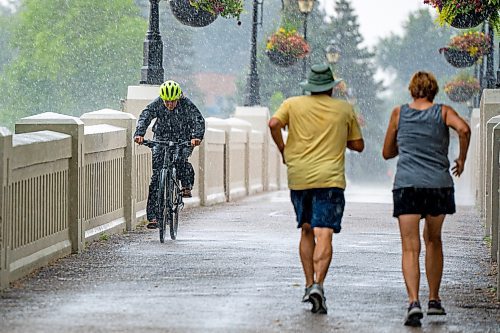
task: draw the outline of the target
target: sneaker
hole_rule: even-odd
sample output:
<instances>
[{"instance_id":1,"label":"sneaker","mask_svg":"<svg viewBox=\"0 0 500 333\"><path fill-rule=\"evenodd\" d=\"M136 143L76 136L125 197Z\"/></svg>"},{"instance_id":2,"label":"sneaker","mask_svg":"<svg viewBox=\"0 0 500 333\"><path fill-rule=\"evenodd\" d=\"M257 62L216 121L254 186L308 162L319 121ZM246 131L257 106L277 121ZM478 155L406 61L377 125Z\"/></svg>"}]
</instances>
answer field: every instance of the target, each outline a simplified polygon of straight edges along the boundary
<instances>
[{"instance_id":1,"label":"sneaker","mask_svg":"<svg viewBox=\"0 0 500 333\"><path fill-rule=\"evenodd\" d=\"M322 286L318 284L313 284L309 293L309 300L313 305L311 312L314 313L323 314L327 314L326 298L324 296L324 291Z\"/></svg>"},{"instance_id":2,"label":"sneaker","mask_svg":"<svg viewBox=\"0 0 500 333\"><path fill-rule=\"evenodd\" d=\"M147 229L154 229L158 228L158 225L157 220L153 219L155 220L151 220L146 226Z\"/></svg>"},{"instance_id":3,"label":"sneaker","mask_svg":"<svg viewBox=\"0 0 500 333\"><path fill-rule=\"evenodd\" d=\"M442 301L436 300L430 300L428 303L428 308L427 315L446 315L445 309L442 307L441 302Z\"/></svg>"},{"instance_id":4,"label":"sneaker","mask_svg":"<svg viewBox=\"0 0 500 333\"><path fill-rule=\"evenodd\" d=\"M305 290L304 295L302 299L302 302L307 303L305 302L309 302L311 301L309 297L310 292L312 288L312 285L308 287L305 287Z\"/></svg>"},{"instance_id":5,"label":"sneaker","mask_svg":"<svg viewBox=\"0 0 500 333\"><path fill-rule=\"evenodd\" d=\"M420 319L422 319L423 315L419 301L415 301L411 303L410 302L405 320L404 325L409 326L416 327L420 327L421 323Z\"/></svg>"},{"instance_id":6,"label":"sneaker","mask_svg":"<svg viewBox=\"0 0 500 333\"><path fill-rule=\"evenodd\" d=\"M192 196L191 189L187 188L183 188L182 191L182 197L185 198L191 198Z\"/></svg>"}]
</instances>

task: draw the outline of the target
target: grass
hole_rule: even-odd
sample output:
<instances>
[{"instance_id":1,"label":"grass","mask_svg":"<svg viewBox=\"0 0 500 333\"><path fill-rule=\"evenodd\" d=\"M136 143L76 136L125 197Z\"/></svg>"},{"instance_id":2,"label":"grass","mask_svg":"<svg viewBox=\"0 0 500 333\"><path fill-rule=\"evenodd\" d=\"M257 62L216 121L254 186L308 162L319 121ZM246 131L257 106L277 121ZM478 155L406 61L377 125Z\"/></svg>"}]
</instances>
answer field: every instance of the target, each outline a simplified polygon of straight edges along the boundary
<instances>
[{"instance_id":1,"label":"grass","mask_svg":"<svg viewBox=\"0 0 500 333\"><path fill-rule=\"evenodd\" d=\"M99 237L100 242L101 241L105 241L109 240L110 236L106 233L102 233Z\"/></svg>"}]
</instances>

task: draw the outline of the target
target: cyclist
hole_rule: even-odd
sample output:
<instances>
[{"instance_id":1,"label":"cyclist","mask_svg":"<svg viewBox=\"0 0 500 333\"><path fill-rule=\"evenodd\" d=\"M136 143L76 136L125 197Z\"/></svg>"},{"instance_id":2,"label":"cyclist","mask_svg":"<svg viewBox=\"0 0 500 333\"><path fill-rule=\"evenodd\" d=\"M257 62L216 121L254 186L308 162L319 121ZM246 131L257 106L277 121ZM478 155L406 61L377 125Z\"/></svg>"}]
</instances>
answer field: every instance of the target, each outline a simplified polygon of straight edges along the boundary
<instances>
[{"instance_id":1,"label":"cyclist","mask_svg":"<svg viewBox=\"0 0 500 333\"><path fill-rule=\"evenodd\" d=\"M194 181L195 174L192 165L188 162L188 158L191 154L194 146L200 145L205 133L205 120L201 113L191 100L184 96L179 84L171 79L163 83L160 87L160 96L147 105L145 109L140 114L134 136L134 141L138 144L143 144L145 133L152 120L156 118L156 121L152 129L154 136L154 140L180 142L191 141L191 147L186 147L183 155L177 165L178 174L182 187L182 193L183 197L192 197L191 191ZM146 211L148 222L147 228L154 229L158 227L157 220L159 216L157 198L159 177L164 161L164 147L156 146L152 152L152 165L153 171L149 188L149 192Z\"/></svg>"}]
</instances>

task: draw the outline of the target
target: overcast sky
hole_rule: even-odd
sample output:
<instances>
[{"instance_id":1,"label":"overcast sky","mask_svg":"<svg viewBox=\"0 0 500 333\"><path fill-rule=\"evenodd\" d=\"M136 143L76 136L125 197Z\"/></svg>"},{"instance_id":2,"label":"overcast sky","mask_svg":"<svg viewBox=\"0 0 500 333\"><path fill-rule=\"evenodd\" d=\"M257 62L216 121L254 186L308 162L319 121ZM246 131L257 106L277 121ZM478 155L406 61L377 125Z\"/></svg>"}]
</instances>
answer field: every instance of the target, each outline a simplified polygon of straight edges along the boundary
<instances>
[{"instance_id":1,"label":"overcast sky","mask_svg":"<svg viewBox=\"0 0 500 333\"><path fill-rule=\"evenodd\" d=\"M369 46L373 46L379 38L389 35L391 31L400 34L402 31L401 27L403 23L407 18L409 13L421 8L432 8L428 5L424 5L422 0L350 0L355 12L358 16L358 22L360 25L360 31L365 40L365 44ZM320 0L324 5L326 10L331 12L333 6L334 0Z\"/></svg>"}]
</instances>

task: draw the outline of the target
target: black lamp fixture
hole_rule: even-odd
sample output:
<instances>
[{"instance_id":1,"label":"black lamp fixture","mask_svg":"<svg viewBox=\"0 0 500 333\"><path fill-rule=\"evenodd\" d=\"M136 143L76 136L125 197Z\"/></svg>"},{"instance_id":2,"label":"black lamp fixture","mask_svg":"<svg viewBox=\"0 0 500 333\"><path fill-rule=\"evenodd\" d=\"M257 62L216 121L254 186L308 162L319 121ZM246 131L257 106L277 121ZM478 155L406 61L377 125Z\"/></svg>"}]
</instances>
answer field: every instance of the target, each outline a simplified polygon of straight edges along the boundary
<instances>
[{"instance_id":1,"label":"black lamp fixture","mask_svg":"<svg viewBox=\"0 0 500 333\"><path fill-rule=\"evenodd\" d=\"M304 21L303 25L304 29L304 38L307 43L307 18L309 14L313 9L314 5L314 0L297 0L299 8L299 10L304 16ZM307 59L305 56L303 60L302 77L304 78L306 77L306 73Z\"/></svg>"},{"instance_id":2,"label":"black lamp fixture","mask_svg":"<svg viewBox=\"0 0 500 333\"><path fill-rule=\"evenodd\" d=\"M331 39L330 43L325 49L325 56L329 64L334 65L337 63L340 58L341 54L341 52L340 48L338 44L335 40Z\"/></svg>"}]
</instances>

